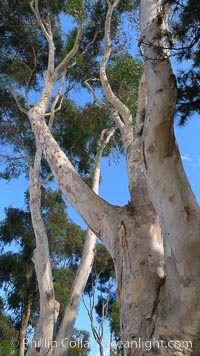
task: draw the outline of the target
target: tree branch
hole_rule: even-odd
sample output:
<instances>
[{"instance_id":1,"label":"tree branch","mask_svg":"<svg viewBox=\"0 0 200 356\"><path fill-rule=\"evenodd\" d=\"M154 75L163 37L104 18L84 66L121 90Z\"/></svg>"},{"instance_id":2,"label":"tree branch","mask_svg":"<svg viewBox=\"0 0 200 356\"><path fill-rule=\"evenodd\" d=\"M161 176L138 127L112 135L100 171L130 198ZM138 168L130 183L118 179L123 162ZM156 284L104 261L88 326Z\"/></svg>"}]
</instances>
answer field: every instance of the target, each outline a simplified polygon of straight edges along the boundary
<instances>
[{"instance_id":1,"label":"tree branch","mask_svg":"<svg viewBox=\"0 0 200 356\"><path fill-rule=\"evenodd\" d=\"M65 81L66 75L66 70L64 70L62 76L60 84L55 98L51 107L49 123L48 124L49 129L51 129L53 125L55 114L55 108L61 95L61 93L63 89ZM62 105L62 101L61 99L61 104L60 109Z\"/></svg>"},{"instance_id":2,"label":"tree branch","mask_svg":"<svg viewBox=\"0 0 200 356\"><path fill-rule=\"evenodd\" d=\"M52 41L52 37L50 32L49 34L48 32L44 25L40 16L40 14L38 4L38 0L33 0L30 2L30 6L33 13L42 31L48 42ZM34 7L35 4L35 9Z\"/></svg>"},{"instance_id":3,"label":"tree branch","mask_svg":"<svg viewBox=\"0 0 200 356\"><path fill-rule=\"evenodd\" d=\"M13 160L13 161L17 160L26 159L26 157L24 156L14 157L7 155L0 154L0 157L8 160Z\"/></svg>"},{"instance_id":4,"label":"tree branch","mask_svg":"<svg viewBox=\"0 0 200 356\"><path fill-rule=\"evenodd\" d=\"M85 79L84 83L90 91L91 92L96 103L101 107L110 112L115 123L118 128L122 131L124 127L124 124L121 119L119 115L117 110L112 107L109 106L104 103L105 102L100 101L96 94L94 90L88 82L90 81L94 81L99 80L96 78L90 78L86 80Z\"/></svg>"},{"instance_id":5,"label":"tree branch","mask_svg":"<svg viewBox=\"0 0 200 356\"><path fill-rule=\"evenodd\" d=\"M49 164L53 174L57 181L60 188L67 199L82 217L97 236L103 237L104 224L107 219L116 212L117 207L111 205L96 195L83 181L78 175L70 162L53 137L46 124L42 116L40 116L40 112L37 106L36 106L29 111L29 118L36 137Z\"/></svg>"},{"instance_id":6,"label":"tree branch","mask_svg":"<svg viewBox=\"0 0 200 356\"><path fill-rule=\"evenodd\" d=\"M117 125L121 132L123 141L126 148L129 146L132 141L133 137L133 132L132 125L133 119L130 111L113 92L109 83L106 72L106 66L110 57L111 53L111 44L110 39L111 23L112 15L114 10L117 6L120 0L115 0L113 4L111 5L110 1L107 0L108 8L105 24L105 32L104 43L105 45L104 50L104 54L100 66L100 75L101 81L104 91L106 98L113 106L115 110L112 110L112 114L115 121ZM122 120L120 117L121 114Z\"/></svg>"},{"instance_id":7,"label":"tree branch","mask_svg":"<svg viewBox=\"0 0 200 356\"><path fill-rule=\"evenodd\" d=\"M84 50L82 51L80 55L83 56L84 56L84 55L87 51L89 47L93 44L94 44L95 41L98 33L97 29L94 34L93 39L86 45ZM77 61L75 61L68 67L74 67L77 63Z\"/></svg>"},{"instance_id":8,"label":"tree branch","mask_svg":"<svg viewBox=\"0 0 200 356\"><path fill-rule=\"evenodd\" d=\"M53 36L51 27L50 14L48 14L48 22L45 23L45 26L40 16L40 14L38 4L38 0L32 0L30 3L31 8L34 15L37 21L39 26L48 42L49 46L48 61L48 74L51 75L54 73L54 62L55 52L55 48L53 40ZM35 7L34 9L34 5L35 3ZM45 27L46 24L46 29Z\"/></svg>"},{"instance_id":9,"label":"tree branch","mask_svg":"<svg viewBox=\"0 0 200 356\"><path fill-rule=\"evenodd\" d=\"M30 69L30 74L26 82L25 95L27 108L29 109L30 108L28 95L29 87L34 71L35 73L36 65L36 56L34 47L32 47L33 52L34 64L33 69Z\"/></svg>"},{"instance_id":10,"label":"tree branch","mask_svg":"<svg viewBox=\"0 0 200 356\"><path fill-rule=\"evenodd\" d=\"M96 81L100 79L97 78L90 78L88 79L83 82L92 94L95 101L100 107L105 107L106 104L104 102L100 101L100 100L97 96L94 90L89 83L89 81Z\"/></svg>"},{"instance_id":11,"label":"tree branch","mask_svg":"<svg viewBox=\"0 0 200 356\"><path fill-rule=\"evenodd\" d=\"M20 141L16 139L16 137L11 134L9 134L10 137L13 142L15 142L16 145L21 148L24 153L26 161L27 161L27 166L28 164L29 170L32 166L30 156L27 149L26 148L22 139Z\"/></svg>"},{"instance_id":12,"label":"tree branch","mask_svg":"<svg viewBox=\"0 0 200 356\"><path fill-rule=\"evenodd\" d=\"M77 52L79 48L83 33L83 23L81 22L79 26L79 27L76 38L75 42L72 49L71 50L65 57L62 61L55 69L55 75L57 76L60 72L64 70L70 61L75 55Z\"/></svg>"},{"instance_id":13,"label":"tree branch","mask_svg":"<svg viewBox=\"0 0 200 356\"><path fill-rule=\"evenodd\" d=\"M17 106L21 113L22 112L26 114L29 112L24 108L22 107L18 99L16 91L12 88L10 88L10 90L13 96Z\"/></svg>"}]
</instances>

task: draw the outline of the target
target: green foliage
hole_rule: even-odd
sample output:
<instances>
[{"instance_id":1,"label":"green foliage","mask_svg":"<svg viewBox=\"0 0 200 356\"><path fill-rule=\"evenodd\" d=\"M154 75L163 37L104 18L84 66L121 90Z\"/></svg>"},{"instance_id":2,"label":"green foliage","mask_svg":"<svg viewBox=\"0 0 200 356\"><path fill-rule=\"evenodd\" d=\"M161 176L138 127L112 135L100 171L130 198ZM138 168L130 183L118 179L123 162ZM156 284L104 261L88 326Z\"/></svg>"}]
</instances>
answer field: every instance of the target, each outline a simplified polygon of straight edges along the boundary
<instances>
[{"instance_id":1,"label":"green foliage","mask_svg":"<svg viewBox=\"0 0 200 356\"><path fill-rule=\"evenodd\" d=\"M107 283L113 279L114 277L114 266L113 261L105 246L100 243L98 244L97 244L95 257L91 273L88 279L88 281L85 289L85 293L87 293L91 295L93 291L93 287L96 283L98 281L99 288L102 290L104 284L106 287L104 288L107 288Z\"/></svg>"},{"instance_id":2,"label":"green foliage","mask_svg":"<svg viewBox=\"0 0 200 356\"><path fill-rule=\"evenodd\" d=\"M143 67L142 63L138 60L134 60L130 54L126 53L124 55L116 56L114 57L112 62L108 68L107 72L109 81L114 92L121 101L128 107L132 114L134 119L136 114L137 106L137 101L139 81L141 77L143 71Z\"/></svg>"},{"instance_id":3,"label":"green foliage","mask_svg":"<svg viewBox=\"0 0 200 356\"><path fill-rule=\"evenodd\" d=\"M68 351L68 355L71 356L88 356L89 354L90 349L89 344L89 334L88 332L84 330L80 330L74 329L72 337L70 343L70 347Z\"/></svg>"},{"instance_id":4,"label":"green foliage","mask_svg":"<svg viewBox=\"0 0 200 356\"><path fill-rule=\"evenodd\" d=\"M83 5L83 1L81 0L67 0L66 2L65 9L66 13L71 16L78 22L83 21L85 14Z\"/></svg>"},{"instance_id":5,"label":"green foliage","mask_svg":"<svg viewBox=\"0 0 200 356\"><path fill-rule=\"evenodd\" d=\"M49 241L51 258L52 258L53 267L63 263L64 264L71 268L79 262L82 251L83 244L85 236L85 231L80 228L79 226L72 222L69 218L67 214L67 208L60 191L54 191L50 188L44 189L43 187L42 192L42 215L46 228Z\"/></svg>"},{"instance_id":6,"label":"green foliage","mask_svg":"<svg viewBox=\"0 0 200 356\"><path fill-rule=\"evenodd\" d=\"M63 104L62 110L58 113L56 122L53 131L54 136L64 150L71 161L75 166L82 178L86 180L87 183L91 184L92 173L94 168L94 160L98 147L98 143L102 130L106 128L111 128L113 124L108 113L101 108L95 105L87 104L82 108L78 108L71 100L67 99ZM104 152L104 157L113 154L119 154L123 152L121 141L120 142L118 134L117 132L114 138Z\"/></svg>"},{"instance_id":7,"label":"green foliage","mask_svg":"<svg viewBox=\"0 0 200 356\"><path fill-rule=\"evenodd\" d=\"M119 304L118 300L116 300L112 303L111 307L110 316L109 318L110 322L110 326L111 332L114 332L114 336L116 340L120 340L120 326L119 309Z\"/></svg>"},{"instance_id":8,"label":"green foliage","mask_svg":"<svg viewBox=\"0 0 200 356\"><path fill-rule=\"evenodd\" d=\"M7 340L3 341L0 341L0 352L1 356L17 356L17 353L14 346L12 346L11 342L12 342L11 340L7 341ZM9 331L10 333L10 330Z\"/></svg>"},{"instance_id":9,"label":"green foliage","mask_svg":"<svg viewBox=\"0 0 200 356\"><path fill-rule=\"evenodd\" d=\"M177 115L179 118L179 125L182 126L186 124L188 120L192 115L196 113L200 114L200 75L199 71L192 70L185 71L181 71L179 72L178 81L178 96L177 111Z\"/></svg>"},{"instance_id":10,"label":"green foliage","mask_svg":"<svg viewBox=\"0 0 200 356\"><path fill-rule=\"evenodd\" d=\"M35 241L31 221L30 213L19 209L9 208L5 210L6 218L0 223L0 237L1 245L5 246L15 242L15 249L18 248L18 252L5 252L0 256L1 276L1 288L3 287L6 298L7 307L12 314L12 323L19 332L21 325L21 315L26 311L26 307L29 299L32 299L32 315L34 318L34 312L36 312L38 308L38 302L39 298L35 273L34 266L31 260L35 246Z\"/></svg>"},{"instance_id":11,"label":"green foliage","mask_svg":"<svg viewBox=\"0 0 200 356\"><path fill-rule=\"evenodd\" d=\"M179 119L179 124L184 125L187 121L195 112L200 113L200 95L199 86L200 78L199 74L200 56L200 6L200 2L195 0L178 1L174 0L172 3L171 18L171 31L176 41L176 45L172 53L174 54L179 61L182 61L184 70L180 71L178 74L177 82L178 86L178 95L177 116ZM190 63L190 66L187 64Z\"/></svg>"},{"instance_id":12,"label":"green foliage","mask_svg":"<svg viewBox=\"0 0 200 356\"><path fill-rule=\"evenodd\" d=\"M0 355L3 356L8 356L10 355L17 356L14 345L12 345L12 340L13 342L18 339L17 338L18 334L12 325L11 321L9 317L5 315L3 308L3 300L4 299L0 298Z\"/></svg>"}]
</instances>

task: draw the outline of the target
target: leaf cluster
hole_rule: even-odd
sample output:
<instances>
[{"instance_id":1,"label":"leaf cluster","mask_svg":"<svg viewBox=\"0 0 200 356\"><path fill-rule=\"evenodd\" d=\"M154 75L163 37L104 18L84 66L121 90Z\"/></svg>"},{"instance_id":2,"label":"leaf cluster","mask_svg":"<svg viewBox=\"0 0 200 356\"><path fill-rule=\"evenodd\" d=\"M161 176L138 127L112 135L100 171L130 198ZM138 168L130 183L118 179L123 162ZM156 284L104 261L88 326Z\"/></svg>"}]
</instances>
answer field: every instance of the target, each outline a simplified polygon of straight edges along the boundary
<instances>
[{"instance_id":1,"label":"leaf cluster","mask_svg":"<svg viewBox=\"0 0 200 356\"><path fill-rule=\"evenodd\" d=\"M13 346L11 342L17 338L18 334L13 326L11 321L9 317L5 314L3 306L4 303L2 298L0 298L0 352L1 356L5 356L10 355L17 356L17 353Z\"/></svg>"},{"instance_id":2,"label":"leaf cluster","mask_svg":"<svg viewBox=\"0 0 200 356\"><path fill-rule=\"evenodd\" d=\"M137 109L137 102L139 81L141 77L143 71L143 67L142 62L134 58L127 52L119 56L115 56L108 67L107 73L109 81L114 92L119 99L128 107L132 114L133 118L135 117Z\"/></svg>"},{"instance_id":3,"label":"leaf cluster","mask_svg":"<svg viewBox=\"0 0 200 356\"><path fill-rule=\"evenodd\" d=\"M199 105L200 101L199 90L199 77L200 55L200 2L195 0L176 0L172 2L173 4L171 14L171 31L176 42L174 53L177 59L183 63L184 70L178 72L177 82L178 84L178 95L177 116L179 119L179 124L184 125L194 112L199 113Z\"/></svg>"}]
</instances>

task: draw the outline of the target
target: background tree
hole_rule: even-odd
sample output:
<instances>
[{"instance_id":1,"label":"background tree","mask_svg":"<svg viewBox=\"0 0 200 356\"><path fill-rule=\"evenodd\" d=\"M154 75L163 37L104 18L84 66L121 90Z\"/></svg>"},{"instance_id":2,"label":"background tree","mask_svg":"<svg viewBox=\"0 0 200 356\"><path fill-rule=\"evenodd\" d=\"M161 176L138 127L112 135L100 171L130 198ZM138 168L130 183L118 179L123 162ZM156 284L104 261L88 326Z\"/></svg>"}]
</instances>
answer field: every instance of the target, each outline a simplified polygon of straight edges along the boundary
<instances>
[{"instance_id":1,"label":"background tree","mask_svg":"<svg viewBox=\"0 0 200 356\"><path fill-rule=\"evenodd\" d=\"M8 355L12 355L16 356L17 354L15 350L15 341L17 341L17 335L16 331L12 325L12 324L9 317L7 316L3 306L3 300L1 297L0 302L0 349L1 355L5 356Z\"/></svg>"}]
</instances>

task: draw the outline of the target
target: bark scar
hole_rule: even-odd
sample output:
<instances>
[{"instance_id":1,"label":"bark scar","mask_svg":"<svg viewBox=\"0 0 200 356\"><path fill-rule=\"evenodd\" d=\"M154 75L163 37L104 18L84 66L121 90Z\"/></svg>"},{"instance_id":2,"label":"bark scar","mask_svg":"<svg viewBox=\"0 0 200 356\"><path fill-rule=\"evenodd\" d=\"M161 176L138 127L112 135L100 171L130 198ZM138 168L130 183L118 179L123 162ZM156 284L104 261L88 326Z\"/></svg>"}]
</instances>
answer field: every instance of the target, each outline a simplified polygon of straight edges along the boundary
<instances>
[{"instance_id":1,"label":"bark scar","mask_svg":"<svg viewBox=\"0 0 200 356\"><path fill-rule=\"evenodd\" d=\"M152 319L156 314L158 307L158 306L160 302L160 293L164 284L165 284L166 278L165 276L164 278L160 279L160 282L158 287L156 291L156 294L154 302L152 308L150 319ZM151 333L150 338L152 338L155 330L156 319L155 317L153 329Z\"/></svg>"},{"instance_id":2,"label":"bark scar","mask_svg":"<svg viewBox=\"0 0 200 356\"><path fill-rule=\"evenodd\" d=\"M147 163L145 153L145 142L143 141L142 149L143 151L143 155L144 165L147 172Z\"/></svg>"}]
</instances>

